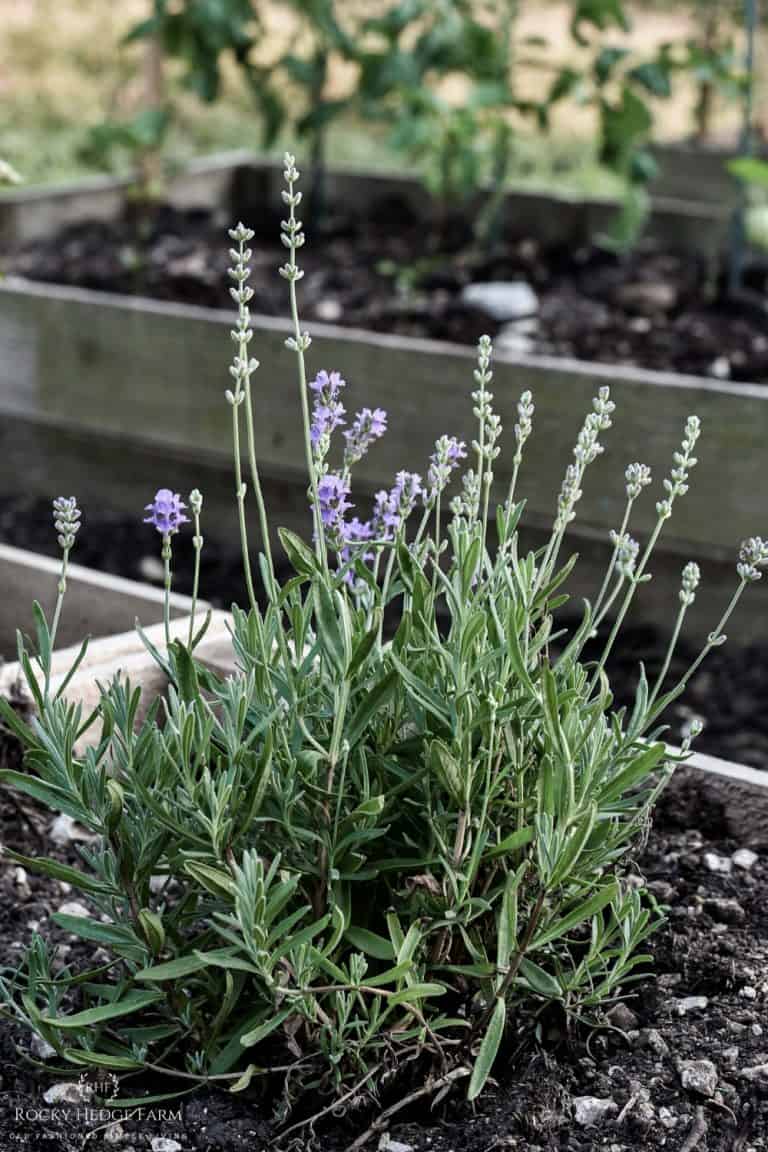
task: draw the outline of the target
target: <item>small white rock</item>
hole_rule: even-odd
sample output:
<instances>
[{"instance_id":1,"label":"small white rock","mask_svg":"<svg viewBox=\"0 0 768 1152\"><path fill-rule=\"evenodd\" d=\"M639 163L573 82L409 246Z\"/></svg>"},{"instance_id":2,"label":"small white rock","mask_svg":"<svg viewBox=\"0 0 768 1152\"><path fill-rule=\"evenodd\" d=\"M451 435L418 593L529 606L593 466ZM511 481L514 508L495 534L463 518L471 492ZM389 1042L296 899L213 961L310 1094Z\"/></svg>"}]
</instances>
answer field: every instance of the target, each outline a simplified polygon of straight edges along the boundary
<instances>
[{"instance_id":1,"label":"small white rock","mask_svg":"<svg viewBox=\"0 0 768 1152\"><path fill-rule=\"evenodd\" d=\"M683 1016L692 1011L706 1010L709 1002L707 996L689 996L676 1001L676 1011L678 1015Z\"/></svg>"},{"instance_id":2,"label":"small white rock","mask_svg":"<svg viewBox=\"0 0 768 1152\"><path fill-rule=\"evenodd\" d=\"M670 1109L664 1106L661 1106L658 1111L658 1116L661 1124L668 1129L672 1129L676 1127L678 1122L678 1117L674 1116Z\"/></svg>"},{"instance_id":3,"label":"small white rock","mask_svg":"<svg viewBox=\"0 0 768 1152\"><path fill-rule=\"evenodd\" d=\"M607 1017L614 1026L625 1032L631 1031L637 1028L638 1024L638 1018L628 1005L623 1002L619 1002L606 1013Z\"/></svg>"},{"instance_id":4,"label":"small white rock","mask_svg":"<svg viewBox=\"0 0 768 1152\"><path fill-rule=\"evenodd\" d=\"M752 985L746 985L739 990L739 996L745 999L754 1000L757 998L757 991Z\"/></svg>"},{"instance_id":5,"label":"small white rock","mask_svg":"<svg viewBox=\"0 0 768 1152\"><path fill-rule=\"evenodd\" d=\"M315 311L318 319L323 322L330 323L336 323L341 319L342 313L342 306L339 300L335 298L329 297L316 302Z\"/></svg>"},{"instance_id":6,"label":"small white rock","mask_svg":"<svg viewBox=\"0 0 768 1152\"><path fill-rule=\"evenodd\" d=\"M715 1094L718 1082L718 1073L714 1064L708 1058L698 1060L682 1060L678 1062L678 1071L683 1088L710 1098Z\"/></svg>"},{"instance_id":7,"label":"small white rock","mask_svg":"<svg viewBox=\"0 0 768 1152\"><path fill-rule=\"evenodd\" d=\"M461 296L462 303L480 309L499 322L516 320L535 315L539 309L539 300L535 291L524 281L499 281L474 283L464 286Z\"/></svg>"},{"instance_id":8,"label":"small white rock","mask_svg":"<svg viewBox=\"0 0 768 1152\"><path fill-rule=\"evenodd\" d=\"M759 1065L751 1067L743 1068L740 1073L741 1077L749 1081L757 1081L768 1085L768 1063Z\"/></svg>"},{"instance_id":9,"label":"small white rock","mask_svg":"<svg viewBox=\"0 0 768 1152\"><path fill-rule=\"evenodd\" d=\"M89 910L85 905L78 901L69 901L61 904L58 910L60 914L82 918L90 918L91 914Z\"/></svg>"},{"instance_id":10,"label":"small white rock","mask_svg":"<svg viewBox=\"0 0 768 1152\"><path fill-rule=\"evenodd\" d=\"M95 839L94 835L78 825L70 815L60 814L53 820L50 830L50 838L57 845L64 846L75 841L91 841Z\"/></svg>"},{"instance_id":11,"label":"small white rock","mask_svg":"<svg viewBox=\"0 0 768 1152\"><path fill-rule=\"evenodd\" d=\"M731 365L729 359L723 355L715 359L711 364L709 370L711 375L719 379L728 379L731 374Z\"/></svg>"},{"instance_id":12,"label":"small white rock","mask_svg":"<svg viewBox=\"0 0 768 1152\"><path fill-rule=\"evenodd\" d=\"M615 1115L618 1111L618 1106L612 1098L599 1098L591 1096L573 1098L575 1122L584 1127L594 1126L610 1116Z\"/></svg>"},{"instance_id":13,"label":"small white rock","mask_svg":"<svg viewBox=\"0 0 768 1152\"><path fill-rule=\"evenodd\" d=\"M24 875L24 879L20 881L18 878L15 878L15 895L19 902L25 902L31 899L32 895L32 891L26 877L26 872ZM24 872L24 869L17 869L17 872Z\"/></svg>"},{"instance_id":14,"label":"small white rock","mask_svg":"<svg viewBox=\"0 0 768 1152\"><path fill-rule=\"evenodd\" d=\"M93 1094L93 1088L86 1083L72 1081L57 1083L51 1086L44 1094L44 1101L49 1104L80 1104L88 1102Z\"/></svg>"},{"instance_id":15,"label":"small white rock","mask_svg":"<svg viewBox=\"0 0 768 1152\"><path fill-rule=\"evenodd\" d=\"M139 570L143 579L147 581L161 583L164 579L164 568L162 562L153 555L142 556L139 562Z\"/></svg>"},{"instance_id":16,"label":"small white rock","mask_svg":"<svg viewBox=\"0 0 768 1152\"><path fill-rule=\"evenodd\" d=\"M713 852L706 852L703 857L706 868L711 872L729 874L732 869L732 863L730 859Z\"/></svg>"},{"instance_id":17,"label":"small white rock","mask_svg":"<svg viewBox=\"0 0 768 1152\"><path fill-rule=\"evenodd\" d=\"M392 1140L385 1134L379 1144L379 1152L416 1152L412 1145L398 1141Z\"/></svg>"},{"instance_id":18,"label":"small white rock","mask_svg":"<svg viewBox=\"0 0 768 1152\"><path fill-rule=\"evenodd\" d=\"M30 1044L32 1053L39 1059L45 1061L50 1059L56 1056L56 1050L45 1040L37 1034L33 1034Z\"/></svg>"},{"instance_id":19,"label":"small white rock","mask_svg":"<svg viewBox=\"0 0 768 1152\"><path fill-rule=\"evenodd\" d=\"M151 1145L152 1152L182 1152L182 1145L176 1141L172 1139L164 1137L154 1137L151 1141Z\"/></svg>"},{"instance_id":20,"label":"small white rock","mask_svg":"<svg viewBox=\"0 0 768 1152\"><path fill-rule=\"evenodd\" d=\"M731 857L733 864L742 869L746 870L750 870L758 860L758 854L749 849L743 848L734 852Z\"/></svg>"},{"instance_id":21,"label":"small white rock","mask_svg":"<svg viewBox=\"0 0 768 1152\"><path fill-rule=\"evenodd\" d=\"M641 1032L641 1043L661 1059L669 1054L669 1047L660 1032L655 1029L646 1029Z\"/></svg>"},{"instance_id":22,"label":"small white rock","mask_svg":"<svg viewBox=\"0 0 768 1152\"><path fill-rule=\"evenodd\" d=\"M507 326L498 333L495 342L496 351L507 353L511 355L528 355L535 351L536 345L535 341L526 335L513 331L511 326Z\"/></svg>"}]
</instances>

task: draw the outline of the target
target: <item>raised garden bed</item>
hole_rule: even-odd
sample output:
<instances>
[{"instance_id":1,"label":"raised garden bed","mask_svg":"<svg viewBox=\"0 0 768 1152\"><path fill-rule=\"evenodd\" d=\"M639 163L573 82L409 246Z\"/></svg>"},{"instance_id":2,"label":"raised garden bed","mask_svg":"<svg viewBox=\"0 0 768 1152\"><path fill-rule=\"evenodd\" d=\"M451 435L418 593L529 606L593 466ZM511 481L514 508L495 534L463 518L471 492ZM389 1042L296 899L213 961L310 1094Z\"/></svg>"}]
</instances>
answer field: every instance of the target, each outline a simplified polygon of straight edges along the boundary
<instances>
[{"instance_id":1,"label":"raised garden bed","mask_svg":"<svg viewBox=\"0 0 768 1152\"><path fill-rule=\"evenodd\" d=\"M630 883L644 885L669 911L667 924L652 941L653 970L624 1006L613 1011L601 1030L566 1029L556 1014L543 1021L541 1041L521 1048L512 1034L499 1078L473 1109L460 1102L461 1091L431 1111L422 1101L377 1128L364 1147L419 1152L484 1152L505 1147L527 1152L554 1147L585 1151L599 1147L646 1152L662 1148L759 1149L768 1141L768 933L764 893L768 877L768 788L718 777L725 768L718 763L716 776L691 766L680 770L661 804L645 848L630 869ZM102 1111L88 1091L103 1091L104 1076L85 1077L85 1095L71 1083L72 1099L59 1102L55 1116L46 1097L64 1077L35 1053L20 1061L15 1045L27 1052L29 1040L4 1023L0 1027L5 1108L0 1116L1 1146L49 1152L81 1152L84 1137L95 1152L117 1147L210 1152L297 1152L320 1146L334 1152L350 1149L374 1118L364 1097L344 1115L280 1140L270 1099L253 1088L236 1097L212 1089L130 1110ZM4 895L0 940L0 963L13 964L22 943L72 896L58 881L27 874L0 860L0 882ZM0 794L0 840L7 846L76 863L75 839L51 841L50 824L40 811L26 801L21 812ZM165 1093L187 1085L134 1077L123 1082L123 1094ZM62 959L78 965L90 958L86 946L58 933Z\"/></svg>"},{"instance_id":2,"label":"raised garden bed","mask_svg":"<svg viewBox=\"0 0 768 1152\"><path fill-rule=\"evenodd\" d=\"M305 319L400 335L474 344L479 331L487 331L514 351L753 381L768 379L768 347L760 315L718 299L721 249L730 212L728 203L660 201L649 221L646 241L632 255L618 257L592 243L609 225L615 204L510 192L503 203L497 236L486 246L478 245L468 225L476 209L440 211L412 178L333 173L328 184L329 209L320 230L311 223L312 243L304 254L303 311ZM164 205L130 201L122 213L101 196L94 217L77 220L70 198L65 213L54 196L49 205L51 222L60 214L67 224L40 236L38 215L26 223L22 211L15 230L33 239L8 244L7 272L35 280L211 307L229 307L223 223L239 218L256 221L253 312L284 315L284 286L274 269L281 262L279 168L243 163L232 169L230 186L223 185L223 165L202 180L199 169L193 173L185 200L179 196L179 184L171 185ZM495 293L488 284L518 283L518 291ZM691 218L699 223L698 236L685 237ZM765 274L756 273L755 291L765 288ZM14 233L11 215L5 232Z\"/></svg>"},{"instance_id":3,"label":"raised garden bed","mask_svg":"<svg viewBox=\"0 0 768 1152\"><path fill-rule=\"evenodd\" d=\"M86 1104L104 1092L104 1077L91 1077L77 1087L60 1088L62 1069L33 1074L18 1066L5 1083L13 1101L13 1140L38 1147L114 1146L115 1142L159 1149L311 1148L319 1143L330 1149L449 1149L569 1147L659 1148L673 1140L688 1152L705 1140L711 1149L760 1147L766 1136L767 1056L763 1025L768 988L764 981L768 934L762 891L768 835L768 776L743 767L704 760L681 769L659 810L655 826L625 874L627 886L647 886L655 899L670 906L669 926L652 943L655 970L628 1005L614 1010L604 1027L586 1031L552 1007L541 1018L535 1040L512 1027L493 1091L472 1111L453 1099L437 1100L429 1112L421 1093L410 1110L400 1108L408 1084L383 1085L380 1099L349 1098L345 1114L284 1133L274 1114L279 1100L253 1086L237 1099L208 1091L169 1105L165 1115L98 1114L91 1130ZM220 413L203 392L189 398L176 386L168 396L154 384L149 408L132 372L133 357L117 338L124 355L109 376L110 395L70 391L66 403L45 387L49 372L25 369L8 392L19 445L65 432L72 444L89 445L106 473L124 422L145 416L143 431L130 441L117 474L125 502L136 499L136 479L127 476L131 461L163 465L162 481L177 484L170 470L199 468L214 480L225 473L214 451L201 463L195 459L195 424L215 433ZM406 415L398 450L408 462L422 445L421 419L434 431L456 407L456 388L465 389L472 365L467 351L395 342L380 345L394 382L388 394L360 397ZM7 861L0 865L0 879L8 893L2 962L12 962L26 936L71 896L58 882L39 882ZM275 518L304 517L300 474L280 467L300 455L276 385L267 386L258 447L271 485L285 493ZM566 457L579 418L567 429L544 381L542 451L531 456L534 519L550 516L554 493L538 495L535 482L552 473L553 455ZM17 802L12 816L0 811L4 843L48 854L53 830L33 805ZM712 561L722 555L721 525L713 526L711 500L708 519L694 501L682 546L698 542ZM536 374L540 363L501 357L496 379L497 406L507 426L514 422L513 370ZM120 638L85 671L84 685L127 663ZM328 364L370 384L373 338L358 335L358 373L333 360ZM618 508L610 502L591 505L584 540L608 527ZM692 391L707 405L708 388L675 379L655 385L688 400ZM397 466L392 451L384 463L373 458L363 482L372 487ZM146 1076L127 1085L131 1094L163 1093L169 1082ZM77 302L92 313L79 331L87 340L100 323L96 298L84 296ZM646 381L620 381L618 398L641 423L641 408L632 406L632 391ZM53 848L65 862L76 862L72 827ZM196 315L206 328L199 350L225 320L216 312ZM226 525L219 522L216 484L207 515L216 538L223 539ZM57 940L77 966L93 958L63 935ZM40 1110L68 1090L72 1107L51 1117ZM285 329L258 325L266 347L276 347ZM17 343L28 350L36 309L31 307ZM137 663L133 674L150 695L163 689L147 681ZM594 373L579 399L581 416L596 385ZM15 1065L13 1034L6 1029L1 1042ZM192 356L185 330L177 329L177 348ZM676 440L672 436L663 460L651 461L664 470ZM349 355L345 337L326 351ZM408 395L423 380L431 395ZM736 450L731 442L719 460L723 467ZM689 410L677 397L679 424ZM72 364L63 335L64 371ZM153 361L150 380L165 380ZM622 455L636 446L625 434ZM50 332L36 347L49 348Z\"/></svg>"},{"instance_id":4,"label":"raised garden bed","mask_svg":"<svg viewBox=\"0 0 768 1152\"><path fill-rule=\"evenodd\" d=\"M61 617L57 647L64 648L80 643L86 634L96 639L131 630L137 620L146 628L163 619L163 593L154 586L87 568L75 563L69 566L66 610ZM13 662L16 655L16 629L28 634L32 629L32 605L35 600L48 607L55 598L60 565L54 558L0 543L0 586L3 594L0 603L0 656ZM191 599L172 592L170 603L172 619L189 614ZM54 538L48 505L48 535Z\"/></svg>"},{"instance_id":5,"label":"raised garden bed","mask_svg":"<svg viewBox=\"0 0 768 1152\"><path fill-rule=\"evenodd\" d=\"M64 223L77 227L70 247L49 243L35 249L49 264L30 272L141 293L133 297L27 283L10 277L0 288L0 410L5 418L3 463L10 474L21 458L39 460L28 481L34 494L47 494L52 477L65 487L83 453L89 457L89 481L118 509L135 509L144 478L172 460L180 488L197 482L217 509L207 533L230 537L234 524L228 472L229 413L222 396L230 324L225 227L238 217L257 221L264 252L256 257L255 351L263 365L256 383L260 415L257 429L260 464L286 524L305 517L297 423L284 399L292 368L284 347L285 285L276 274L280 168L238 156L201 163L169 188L170 233L137 248L135 228L119 222L124 182L0 196L0 230L7 250L52 234ZM542 252L549 248L576 253L550 313L554 339L543 344L526 319L497 343L496 400L507 428L514 424L517 395L530 386L537 406L537 436L528 465L529 512L549 520L554 498L551 475L567 461L575 431L598 386L611 383L624 421L621 445L609 443L604 465L617 477L606 499L582 502L581 524L602 533L617 524L620 466L635 457L665 469L688 411L698 411L704 422L703 467L688 499L685 522L672 551L696 551L713 561L726 559L740 536L753 531L765 488L760 461L768 425L764 391L753 382L768 375L768 341L763 320L731 314L719 328L708 311L670 320L707 279L713 281L727 234L728 207L657 200L648 234L663 247L692 254L688 266L658 254L623 263L607 257L580 263L591 237L606 225L616 205L512 192L505 200L504 221L510 235L534 238L485 261L483 277L527 278L540 290ZM314 338L311 365L338 368L355 388L354 402L380 404L393 413L392 435L361 472L360 481L369 491L387 482L405 460L426 459L435 427L448 425L458 397L471 386L471 351L456 344L504 326L480 308L455 308L457 289L479 272L461 248L449 268L432 268L423 223L431 208L414 179L333 172L327 185L330 204L371 224L368 247L353 243L332 217L330 234L302 251L309 270L302 284L302 304ZM435 307L414 307L393 295L393 270L377 265L376 244L389 243L401 281L411 264L431 278ZM591 360L602 353L609 357L693 368L700 376L603 366L560 355L568 349ZM331 276L347 277L349 289L340 301L318 270L331 250ZM329 316L402 333L394 337L316 320ZM368 305L372 282L383 295L377 317ZM90 248L83 221L98 219ZM716 378L728 372L747 377L744 385ZM426 331L442 337L440 344L418 338ZM502 458L498 470L501 491L507 478ZM544 345L557 355L528 355ZM728 466L729 484L716 482ZM142 292L174 300L151 301ZM192 216L173 215L194 205ZM359 265L371 265L370 281Z\"/></svg>"},{"instance_id":6,"label":"raised garden bed","mask_svg":"<svg viewBox=\"0 0 768 1152\"><path fill-rule=\"evenodd\" d=\"M83 503L136 515L157 482L182 490L198 485L206 494L206 536L220 542L236 540L230 457L230 413L224 398L231 318L228 312L94 293L78 289L5 282L0 288L0 343L7 353L0 359L0 486L13 493L23 472L28 493L48 496L51 489L77 491ZM670 557L657 566L658 576L639 599L651 620L668 607L678 582L681 557L704 561L704 582L689 622L698 635L705 635L728 594L736 545L761 523L766 493L764 446L768 439L768 391L764 387L500 352L495 362L495 402L505 428L514 426L519 392L530 387L536 403L535 432L519 489L528 502L529 523L550 524L554 509L558 472L565 469L577 431L599 386L610 383L617 406L616 427L584 493L575 538L594 567L584 564L576 595L592 591L608 531L619 525L623 508L622 470L633 459L650 463L658 479L667 472L687 415L695 411L702 419L701 461L676 523L675 535L662 538ZM311 366L338 369L349 382L348 403L384 406L391 414L390 433L361 465L355 497L364 509L370 492L386 485L404 464L427 460L437 427L471 440L471 413L459 400L471 389L474 351L467 347L312 325ZM253 349L262 363L254 383L257 408L256 447L275 525L306 527L306 484L302 470L301 428L292 403L294 367L283 343L290 329L282 320L255 315ZM743 638L760 631L767 603L758 586L750 619L741 625ZM637 532L649 529L654 513L652 499L638 504ZM511 460L502 454L495 469L500 496L507 488Z\"/></svg>"}]
</instances>

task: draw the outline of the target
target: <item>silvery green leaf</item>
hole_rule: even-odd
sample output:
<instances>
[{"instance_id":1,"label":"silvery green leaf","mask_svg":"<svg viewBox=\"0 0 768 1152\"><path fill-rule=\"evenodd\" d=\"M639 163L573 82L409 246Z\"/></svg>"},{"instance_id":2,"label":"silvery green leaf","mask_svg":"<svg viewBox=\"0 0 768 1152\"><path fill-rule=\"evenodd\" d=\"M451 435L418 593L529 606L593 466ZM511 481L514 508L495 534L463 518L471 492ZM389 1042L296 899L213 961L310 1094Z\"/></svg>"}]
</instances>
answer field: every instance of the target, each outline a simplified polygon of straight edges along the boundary
<instances>
[{"instance_id":1,"label":"silvery green leaf","mask_svg":"<svg viewBox=\"0 0 768 1152\"><path fill-rule=\"evenodd\" d=\"M480 1046L472 1071L468 1092L468 1099L472 1101L478 1097L482 1091L489 1076L497 1055L506 1024L506 1001L502 998L497 998L488 1026Z\"/></svg>"}]
</instances>

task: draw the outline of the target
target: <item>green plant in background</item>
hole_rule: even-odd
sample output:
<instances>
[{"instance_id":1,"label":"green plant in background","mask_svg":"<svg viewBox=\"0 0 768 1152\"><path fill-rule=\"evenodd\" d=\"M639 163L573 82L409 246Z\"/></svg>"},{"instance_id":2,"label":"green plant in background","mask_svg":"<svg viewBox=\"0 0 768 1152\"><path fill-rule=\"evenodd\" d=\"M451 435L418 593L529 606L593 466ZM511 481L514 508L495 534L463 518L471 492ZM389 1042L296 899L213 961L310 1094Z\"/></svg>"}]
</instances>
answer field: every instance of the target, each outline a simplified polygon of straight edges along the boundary
<instances>
[{"instance_id":1,"label":"green plant in background","mask_svg":"<svg viewBox=\"0 0 768 1152\"><path fill-rule=\"evenodd\" d=\"M282 105L271 83L269 69L255 62L254 51L264 34L259 9L251 0L184 0L179 4L169 4L167 0L150 0L150 14L131 28L124 39L124 45L139 43L144 47L145 85L144 106L135 117L124 119L108 119L90 129L81 154L85 159L102 167L113 167L126 153L141 174L143 157L160 157L174 114L173 100L168 96L165 74L167 61L179 62L182 69L181 84L205 103L213 103L221 96L223 64L228 57L235 61L257 105L260 116L262 142L267 146L273 142L282 118ZM154 162L152 183L159 184L161 173L159 163Z\"/></svg>"},{"instance_id":2,"label":"green plant in background","mask_svg":"<svg viewBox=\"0 0 768 1152\"><path fill-rule=\"evenodd\" d=\"M162 151L170 124L171 114L167 107L149 107L138 112L134 117L122 119L107 119L90 127L79 151L80 158L92 167L109 171L120 169L127 160L130 170L137 175L133 190L135 196L146 199L162 194L162 181L157 179L155 170L150 174L147 169L146 159L150 157L158 156Z\"/></svg>"},{"instance_id":3,"label":"green plant in background","mask_svg":"<svg viewBox=\"0 0 768 1152\"><path fill-rule=\"evenodd\" d=\"M310 179L306 213L309 221L321 226L326 206L325 177L327 162L327 133L333 121L351 108L355 94L337 97L328 95L331 63L337 60L355 61L357 53L354 31L349 31L341 20L341 6L332 0L283 0L283 5L295 14L302 33L301 40L309 42L303 53L296 43L275 65L275 76L284 74L301 95L301 99L282 100L282 122L289 122L292 130L299 138L307 142Z\"/></svg>"},{"instance_id":4,"label":"green plant in background","mask_svg":"<svg viewBox=\"0 0 768 1152\"><path fill-rule=\"evenodd\" d=\"M442 0L437 4L422 0L405 0L364 24L360 60L359 102L365 115L392 125L391 143L422 171L426 183L447 218L458 206L464 206L487 185L491 189L485 211L481 211L477 224L481 237L493 231L500 192L504 188L510 169L512 138L509 116L514 111L531 114L536 106L516 98L514 90L514 33L517 11L515 0L491 0L481 5L465 0ZM445 86L460 77L460 95L446 93Z\"/></svg>"},{"instance_id":5,"label":"green plant in background","mask_svg":"<svg viewBox=\"0 0 768 1152\"><path fill-rule=\"evenodd\" d=\"M615 416L608 388L601 388L583 424L561 485L547 547L524 554L517 533L523 508L515 489L535 416L530 392L520 397L507 499L494 510L491 499L503 428L493 406L491 341L480 339L472 402L478 430L470 447L441 435L423 476L403 471L376 497L368 519L351 515L355 465L386 431L386 413L365 407L347 422L338 372L306 372L311 341L298 313L301 196L293 157L286 155L283 235L293 331L285 343L296 359L314 532L311 542L279 532L293 574L281 585L275 575L253 431L258 404L249 311L249 228L232 229L232 295L238 309L230 390L238 508L250 607L232 609L236 674L222 678L195 659L199 633L147 648L169 679L168 693L138 720L139 689L118 673L88 717L50 679L53 632L37 605L35 643L19 638L19 655L38 712L28 725L0 698L3 720L26 746L25 770L0 772L0 781L79 822L92 836L75 866L7 853L24 866L73 885L89 903L92 916L53 915L56 925L107 952L105 960L82 969L55 966L53 944L36 934L16 970L0 974L3 1009L47 1041L67 1065L166 1075L172 1083L221 1083L238 1092L256 1080L269 1080L283 1136L312 1121L290 1119L298 1100L313 1093L322 1109L383 1100L394 1075L413 1083L419 1096L465 1081L471 1099L481 1093L507 1035L532 1040L544 1009L589 1021L641 979L645 942L662 917L654 901L627 881L655 801L677 761L662 743L661 716L712 647L723 642L726 623L744 590L768 563L768 545L754 538L741 546L736 593L693 666L677 683L667 684L667 670L698 581L696 565L686 566L667 661L653 684L641 670L633 708L614 711L605 664L673 508L686 494L700 427L691 416L658 502L655 528L642 552L629 535L632 509L652 480L648 468L634 463L625 471L626 507L602 590L566 639L554 622L575 557L560 562L584 483ZM178 494L163 489L147 509L160 536L167 573L186 516ZM264 553L260 558L261 608L248 556L248 492L255 496ZM79 518L73 501L56 505L65 567ZM618 607L599 660L583 664L582 650L614 604ZM449 501L448 484L470 456L457 496ZM201 498L190 497L199 556ZM382 632L385 609L397 617L391 640ZM248 482L239 462L244 433Z\"/></svg>"},{"instance_id":6,"label":"green plant in background","mask_svg":"<svg viewBox=\"0 0 768 1152\"><path fill-rule=\"evenodd\" d=\"M14 169L12 165L0 157L0 187L17 185L21 183L22 179L18 172Z\"/></svg>"},{"instance_id":7,"label":"green plant in background","mask_svg":"<svg viewBox=\"0 0 768 1152\"><path fill-rule=\"evenodd\" d=\"M746 209L745 220L746 239L750 243L768 253L768 161L749 156L744 156L728 163L728 170L743 183L746 189L749 201Z\"/></svg>"},{"instance_id":8,"label":"green plant in background","mask_svg":"<svg viewBox=\"0 0 768 1152\"><path fill-rule=\"evenodd\" d=\"M654 122L653 101L671 96L673 75L680 66L670 44L663 44L651 58L639 59L627 46L606 43L605 33L617 32L626 33L630 30L629 16L623 0L575 0L571 26L572 37L579 48L590 48L590 65L585 71L569 66L562 69L552 82L547 101L548 110L569 97L596 109L598 118L599 160L624 179L626 189L623 206L609 234L602 240L621 250L633 247L647 216L649 205L648 185L657 174L657 167L650 150Z\"/></svg>"},{"instance_id":9,"label":"green plant in background","mask_svg":"<svg viewBox=\"0 0 768 1152\"><path fill-rule=\"evenodd\" d=\"M720 0L696 0L695 6L699 35L688 41L685 67L696 83L697 95L694 112L695 138L702 143L711 138L714 107L716 98L721 96L728 100L737 101L743 97L744 87L743 62L735 42L734 30L734 5Z\"/></svg>"}]
</instances>

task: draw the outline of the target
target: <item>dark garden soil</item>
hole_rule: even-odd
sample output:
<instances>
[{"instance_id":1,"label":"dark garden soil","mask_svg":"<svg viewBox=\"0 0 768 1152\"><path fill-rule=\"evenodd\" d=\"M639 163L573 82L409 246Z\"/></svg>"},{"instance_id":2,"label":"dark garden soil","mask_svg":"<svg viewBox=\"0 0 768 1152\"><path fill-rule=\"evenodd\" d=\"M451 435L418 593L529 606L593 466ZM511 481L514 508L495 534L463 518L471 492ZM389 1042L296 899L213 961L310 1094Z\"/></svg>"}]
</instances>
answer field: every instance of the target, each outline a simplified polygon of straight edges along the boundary
<instances>
[{"instance_id":1,"label":"dark garden soil","mask_svg":"<svg viewBox=\"0 0 768 1152\"><path fill-rule=\"evenodd\" d=\"M314 229L300 259L306 274L301 287L302 318L409 336L474 344L483 331L496 337L498 348L768 384L768 327L765 311L724 301L722 289L700 259L641 245L630 255L621 256L599 246L545 250L534 238L509 232L484 253L476 249L466 221L458 218L431 230L401 201L392 199L359 217L329 218L321 238ZM226 276L228 246L224 222L203 211L183 212L159 206L137 223L135 209L115 223L89 222L67 227L58 236L33 244L7 258L6 271L32 279L213 307L231 308ZM253 312L277 316L286 315L285 285L275 269L285 260L276 216L259 205L249 211L257 234L253 244ZM496 308L463 295L470 285L521 281L531 289ZM768 269L755 268L747 285L757 297L768 295Z\"/></svg>"},{"instance_id":2,"label":"dark garden soil","mask_svg":"<svg viewBox=\"0 0 768 1152\"><path fill-rule=\"evenodd\" d=\"M424 1100L396 1114L365 1147L400 1152L472 1152L609 1149L613 1152L705 1149L709 1152L757 1152L768 1149L768 830L756 857L743 857L747 843L725 838L716 813L694 801L685 813L688 830L679 828L680 804L662 801L654 827L628 881L647 888L669 911L668 921L652 942L653 971L624 1006L613 1009L602 1027L590 1029L551 1018L537 1043L514 1036L498 1076L474 1109L461 1100L461 1090L431 1111ZM7 1022L0 1023L0 1152L28 1149L38 1152L104 1152L108 1149L161 1152L311 1152L343 1152L376 1118L364 1100L352 1114L318 1125L314 1139L304 1130L291 1144L271 1124L271 1104L254 1088L239 1096L209 1090L147 1107L153 1114L122 1116L110 1126L97 1101L72 1084L69 1091L83 1094L80 1102L47 1103L44 1095L66 1081L62 1071L36 1054L37 1066L29 1060L29 1036ZM49 915L77 897L58 881L40 877L0 858L0 964L12 966L37 926L58 942L58 960L78 969L95 959L86 946L50 928ZM74 843L52 844L50 816L2 790L0 794L0 838L5 847L77 861ZM173 1081L125 1079L119 1089L122 1098L172 1091ZM405 1083L389 1094L387 1104L400 1102L412 1086ZM86 1081L98 1092L105 1079Z\"/></svg>"}]
</instances>

